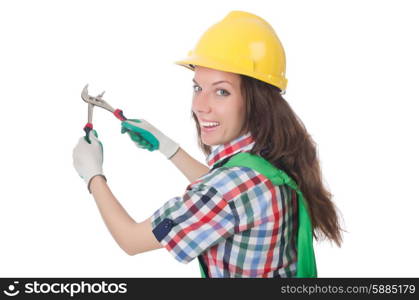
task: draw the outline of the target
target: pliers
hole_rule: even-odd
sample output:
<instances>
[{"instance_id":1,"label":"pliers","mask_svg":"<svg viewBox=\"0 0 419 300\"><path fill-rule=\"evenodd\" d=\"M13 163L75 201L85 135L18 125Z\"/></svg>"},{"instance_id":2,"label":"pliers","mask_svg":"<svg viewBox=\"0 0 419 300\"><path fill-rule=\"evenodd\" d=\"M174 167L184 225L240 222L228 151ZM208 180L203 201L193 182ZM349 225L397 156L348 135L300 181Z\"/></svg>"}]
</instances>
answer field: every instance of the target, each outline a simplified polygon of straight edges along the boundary
<instances>
[{"instance_id":1,"label":"pliers","mask_svg":"<svg viewBox=\"0 0 419 300\"><path fill-rule=\"evenodd\" d=\"M82 90L81 96L84 101L88 103L88 121L83 129L86 133L85 138L88 143L91 143L89 136L90 131L93 130L92 118L93 114L93 110L94 106L98 106L103 108L113 113L119 120L124 121L128 119L123 115L123 111L119 109L115 109L111 106L104 100L102 98L105 92L102 93L95 97L88 95L88 83Z\"/></svg>"},{"instance_id":2,"label":"pliers","mask_svg":"<svg viewBox=\"0 0 419 300\"><path fill-rule=\"evenodd\" d=\"M113 115L121 121L125 121L128 119L123 115L123 111L120 109L115 109L104 100L102 98L104 92L95 97L88 95L88 84L82 90L81 96L84 101L88 103L88 123L84 126L85 136L85 140L90 144L89 134L91 130L93 130L92 118L93 112L93 107L98 106L103 108L113 113ZM145 130L139 129L142 133L135 131L127 130L124 128L120 133L129 132L132 139L143 148L147 149L151 151L158 149L159 145L159 141L151 134Z\"/></svg>"}]
</instances>

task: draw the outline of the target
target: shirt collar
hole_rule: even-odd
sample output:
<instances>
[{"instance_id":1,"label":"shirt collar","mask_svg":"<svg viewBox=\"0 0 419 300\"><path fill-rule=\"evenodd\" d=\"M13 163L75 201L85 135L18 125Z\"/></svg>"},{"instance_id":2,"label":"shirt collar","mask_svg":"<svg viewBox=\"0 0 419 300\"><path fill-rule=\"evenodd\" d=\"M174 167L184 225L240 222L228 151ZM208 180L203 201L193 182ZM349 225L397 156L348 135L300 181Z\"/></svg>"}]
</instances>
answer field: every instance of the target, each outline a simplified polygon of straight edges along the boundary
<instances>
[{"instance_id":1,"label":"shirt collar","mask_svg":"<svg viewBox=\"0 0 419 300\"><path fill-rule=\"evenodd\" d=\"M239 152L246 152L250 151L253 147L255 143L253 138L249 132L227 143L220 145L214 147L212 151L208 156L206 160L207 163L210 168L216 163Z\"/></svg>"}]
</instances>

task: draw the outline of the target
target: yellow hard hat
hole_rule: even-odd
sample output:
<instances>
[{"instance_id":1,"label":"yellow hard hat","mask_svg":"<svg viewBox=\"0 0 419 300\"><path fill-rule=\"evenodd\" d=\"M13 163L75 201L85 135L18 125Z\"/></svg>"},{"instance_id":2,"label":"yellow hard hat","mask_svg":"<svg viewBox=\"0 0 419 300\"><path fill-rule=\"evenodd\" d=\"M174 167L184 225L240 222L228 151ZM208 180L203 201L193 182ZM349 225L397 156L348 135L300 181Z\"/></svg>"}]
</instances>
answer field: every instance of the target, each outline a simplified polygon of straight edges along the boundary
<instances>
[{"instance_id":1,"label":"yellow hard hat","mask_svg":"<svg viewBox=\"0 0 419 300\"><path fill-rule=\"evenodd\" d=\"M187 58L175 62L176 64L181 65L193 70L195 65L206 67L223 71L246 75L268 83L281 89L281 91L284 95L287 85L287 80L285 76L286 62L284 49L278 37L270 24L260 17L250 13L241 11L231 11L224 19L210 27L201 37L193 50L189 51Z\"/></svg>"}]
</instances>

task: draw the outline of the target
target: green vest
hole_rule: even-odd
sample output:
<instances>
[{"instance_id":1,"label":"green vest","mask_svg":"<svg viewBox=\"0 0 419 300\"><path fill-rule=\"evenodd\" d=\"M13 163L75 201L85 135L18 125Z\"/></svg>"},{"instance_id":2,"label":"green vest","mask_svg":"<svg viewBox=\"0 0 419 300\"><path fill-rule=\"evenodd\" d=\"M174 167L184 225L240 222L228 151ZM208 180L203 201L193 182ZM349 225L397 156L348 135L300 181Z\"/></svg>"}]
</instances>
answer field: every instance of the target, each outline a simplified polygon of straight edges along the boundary
<instances>
[{"instance_id":1,"label":"green vest","mask_svg":"<svg viewBox=\"0 0 419 300\"><path fill-rule=\"evenodd\" d=\"M303 195L295 181L288 176L285 172L277 168L262 157L245 152L232 156L226 163L221 166L226 167L247 167L257 171L266 177L275 185L281 185L285 184L295 190L298 196L298 213L299 223L297 237L297 278L317 278L317 272L316 263L313 245L312 225L308 211L308 207ZM201 278L205 278L206 276L200 261Z\"/></svg>"}]
</instances>

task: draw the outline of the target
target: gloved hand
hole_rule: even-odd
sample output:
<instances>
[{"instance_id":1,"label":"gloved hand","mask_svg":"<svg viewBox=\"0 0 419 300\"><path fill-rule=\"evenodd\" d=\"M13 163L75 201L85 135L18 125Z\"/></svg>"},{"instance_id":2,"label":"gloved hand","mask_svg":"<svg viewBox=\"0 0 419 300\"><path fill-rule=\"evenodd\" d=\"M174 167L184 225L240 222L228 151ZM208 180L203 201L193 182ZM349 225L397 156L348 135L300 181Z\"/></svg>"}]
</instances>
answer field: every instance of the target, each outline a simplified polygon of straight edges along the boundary
<instances>
[{"instance_id":1,"label":"gloved hand","mask_svg":"<svg viewBox=\"0 0 419 300\"><path fill-rule=\"evenodd\" d=\"M103 148L102 143L98 140L97 136L97 132L94 130L89 132L89 137L91 144L88 143L84 137L81 137L73 151L73 163L74 167L81 178L83 178L87 185L88 190L91 194L90 185L91 179L97 175L101 175L106 179L103 173L102 164L103 166Z\"/></svg>"},{"instance_id":2,"label":"gloved hand","mask_svg":"<svg viewBox=\"0 0 419 300\"><path fill-rule=\"evenodd\" d=\"M142 119L141 120L135 119L129 119L122 122L121 125L121 133L129 132L128 133L131 139L135 143L137 147L149 150L150 151L158 150L169 159L176 153L179 148L178 144L169 138L152 125L146 121Z\"/></svg>"}]
</instances>

